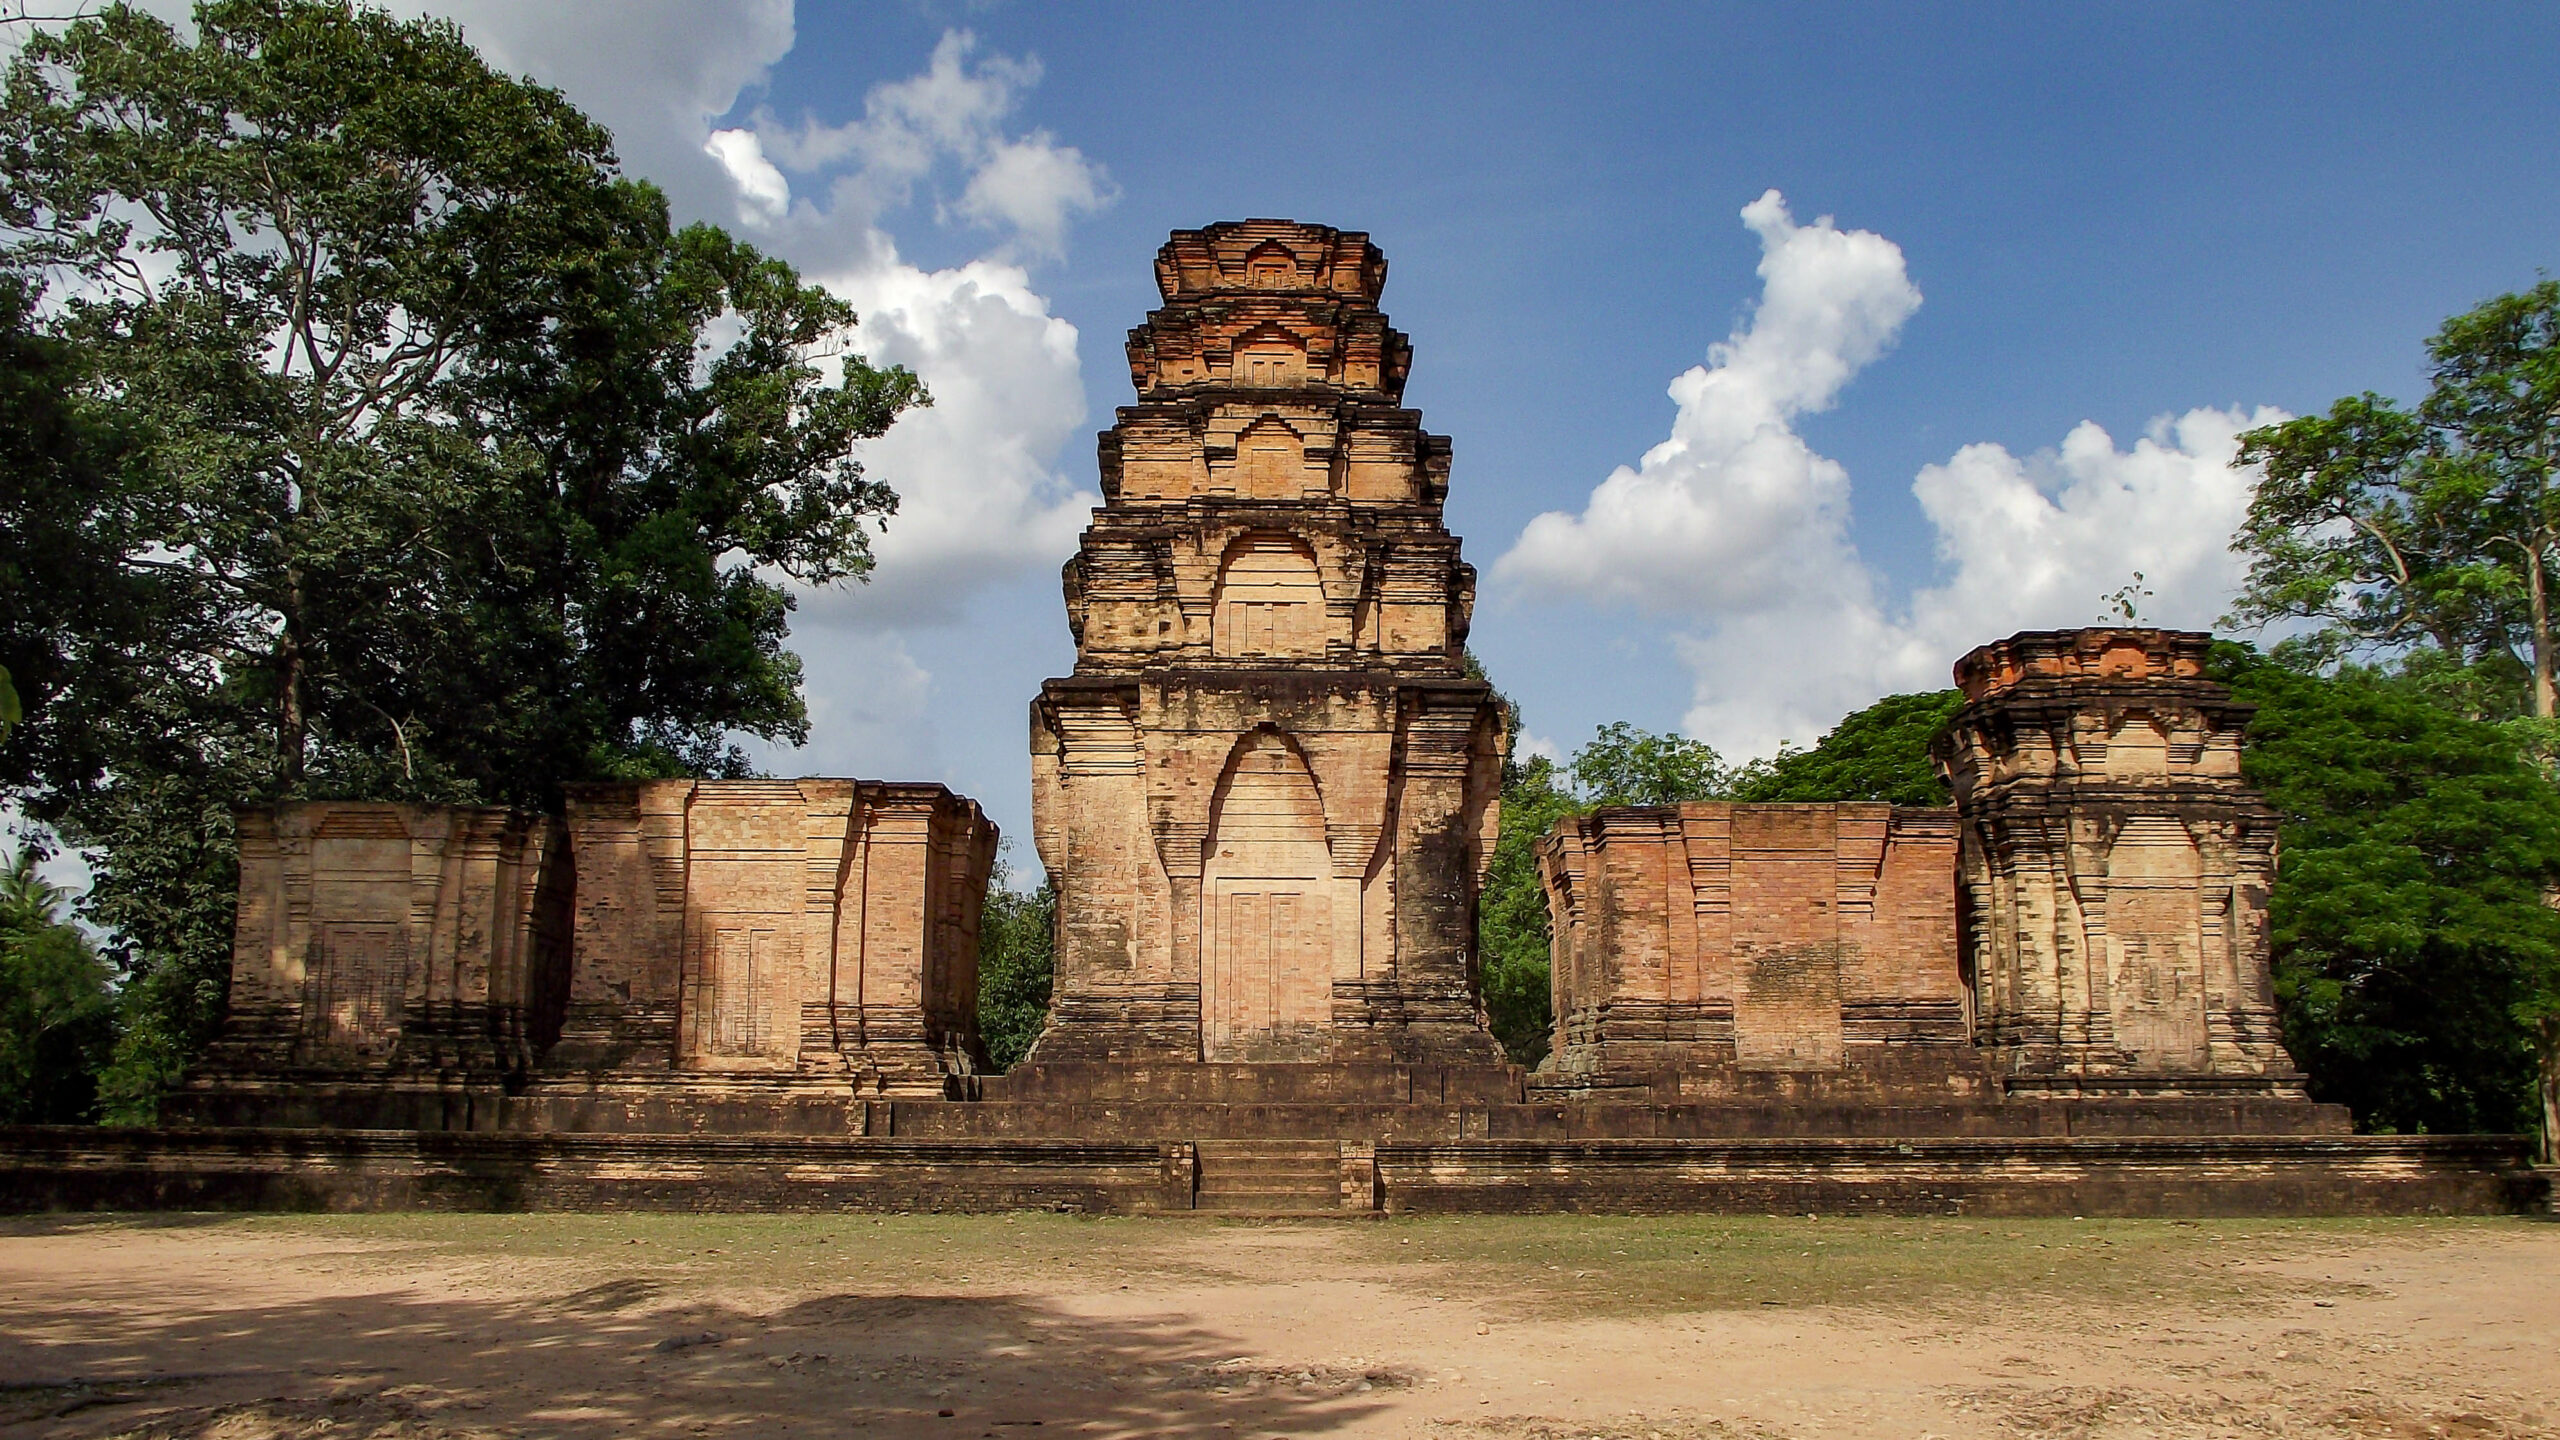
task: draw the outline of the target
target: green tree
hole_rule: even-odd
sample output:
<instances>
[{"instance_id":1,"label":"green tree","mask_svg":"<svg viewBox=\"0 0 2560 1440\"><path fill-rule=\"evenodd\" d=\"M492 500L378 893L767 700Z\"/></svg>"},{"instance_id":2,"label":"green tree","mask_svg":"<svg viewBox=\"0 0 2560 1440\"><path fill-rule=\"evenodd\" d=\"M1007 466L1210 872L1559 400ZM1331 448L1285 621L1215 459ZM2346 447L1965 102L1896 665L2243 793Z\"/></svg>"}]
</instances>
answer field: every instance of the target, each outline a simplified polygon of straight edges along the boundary
<instances>
[{"instance_id":1,"label":"green tree","mask_svg":"<svg viewBox=\"0 0 2560 1440\"><path fill-rule=\"evenodd\" d=\"M2335 651L2427 645L2469 663L2489 660L2524 666L2533 715L2547 720L2559 713L2550 577L2560 554L2560 487L2554 484L2555 445L2560 445L2560 281L2546 281L2526 292L2501 296L2448 321L2429 342L2430 392L2413 413L2371 393L2340 399L2325 413L2245 433L2239 457L2264 471L2234 548L2250 557L2250 575L2232 618L2250 624L2291 617L2320 621Z\"/></svg>"},{"instance_id":2,"label":"green tree","mask_svg":"<svg viewBox=\"0 0 2560 1440\"><path fill-rule=\"evenodd\" d=\"M1953 801L1928 759L1928 745L1962 705L1961 691L1944 691L1888 696L1842 720L1809 750L1783 749L1775 759L1742 775L1732 787L1732 799L1759 803L1877 801L1910 806L1945 806Z\"/></svg>"},{"instance_id":3,"label":"green tree","mask_svg":"<svg viewBox=\"0 0 2560 1440\"><path fill-rule=\"evenodd\" d=\"M1668 805L1726 795L1738 777L1707 744L1672 733L1655 734L1618 721L1600 726L1592 741L1574 753L1569 766L1573 779L1592 807Z\"/></svg>"},{"instance_id":4,"label":"green tree","mask_svg":"<svg viewBox=\"0 0 2560 1440\"><path fill-rule=\"evenodd\" d=\"M124 689L116 682L128 657L158 629L154 588L121 563L137 526L118 465L125 450L103 406L84 394L90 371L77 347L36 330L34 285L0 272L0 673L0 777L0 792L17 787L36 775L88 772L98 758L94 729L63 698L77 676L103 700Z\"/></svg>"},{"instance_id":5,"label":"green tree","mask_svg":"<svg viewBox=\"0 0 2560 1440\"><path fill-rule=\"evenodd\" d=\"M2265 472L2234 548L2250 557L2251 576L2232 618L2245 622L2308 617L2320 628L2280 648L2316 659L2377 652L2396 661L2400 676L2473 718L2530 717L2509 728L2547 772L2560 747L2560 685L2556 687L2552 576L2560 551L2560 485L2554 485L2555 445L2560 445L2560 281L2547 280L2529 290L2498 297L2447 321L2429 341L2429 393L2412 412L2371 393L2339 400L2329 412L2244 434L2241 455ZM2526 947L2505 957L2523 988L2509 1006L2538 1030L2546 1146L2560 1143L2560 979Z\"/></svg>"},{"instance_id":6,"label":"green tree","mask_svg":"<svg viewBox=\"0 0 2560 1440\"><path fill-rule=\"evenodd\" d=\"M0 874L0 1123L72 1124L93 1118L100 1078L116 1039L116 1008L110 970L83 933L66 919L66 894L37 875L38 854L32 846L21 848Z\"/></svg>"},{"instance_id":7,"label":"green tree","mask_svg":"<svg viewBox=\"0 0 2560 1440\"><path fill-rule=\"evenodd\" d=\"M40 339L78 358L81 395L115 416L121 439L81 526L102 539L140 637L90 646L59 687L33 686L26 726L79 744L35 747L11 782L34 812L101 854L89 914L115 934L133 994L168 1008L132 1028L119 1086L191 1050L217 1015L229 940L231 809L303 796L546 804L574 777L744 771L732 734L806 738L785 579L820 585L866 574L869 529L895 502L850 456L924 393L907 371L873 368L848 350L849 308L713 227L672 227L661 194L617 176L608 135L551 91L492 72L446 21L407 22L325 0L221 0L198 8L195 40L123 6L30 40L10 66L0 114L0 266L41 302Z\"/></svg>"},{"instance_id":8,"label":"green tree","mask_svg":"<svg viewBox=\"0 0 2560 1440\"><path fill-rule=\"evenodd\" d=\"M1019 1062L1045 1027L1053 985L1057 898L1053 883L1045 875L1037 889L1027 894L1010 888L1008 868L1000 857L982 910L979 935L979 1029L993 1070L1003 1073Z\"/></svg>"},{"instance_id":9,"label":"green tree","mask_svg":"<svg viewBox=\"0 0 2560 1440\"><path fill-rule=\"evenodd\" d=\"M1553 1024L1551 981L1551 924L1536 861L1536 847L1558 821L1585 809L1554 762L1543 756L1505 765L1499 830L1478 907L1478 937L1482 992L1491 1029L1513 1062L1534 1067L1548 1054Z\"/></svg>"},{"instance_id":10,"label":"green tree","mask_svg":"<svg viewBox=\"0 0 2560 1440\"><path fill-rule=\"evenodd\" d=\"M2239 698L2261 707L2251 726L2245 773L2281 814L2280 871L2270 902L2277 985L2289 1045L2320 1098L2349 1104L2367 1128L2398 1133L2527 1129L2534 1122L2536 998L2560 955L2560 915L2545 900L2560 875L2560 797L2509 730L2446 710L2416 680L2355 666L2327 676L2303 672L2229 644L2216 649L2216 667Z\"/></svg>"}]
</instances>

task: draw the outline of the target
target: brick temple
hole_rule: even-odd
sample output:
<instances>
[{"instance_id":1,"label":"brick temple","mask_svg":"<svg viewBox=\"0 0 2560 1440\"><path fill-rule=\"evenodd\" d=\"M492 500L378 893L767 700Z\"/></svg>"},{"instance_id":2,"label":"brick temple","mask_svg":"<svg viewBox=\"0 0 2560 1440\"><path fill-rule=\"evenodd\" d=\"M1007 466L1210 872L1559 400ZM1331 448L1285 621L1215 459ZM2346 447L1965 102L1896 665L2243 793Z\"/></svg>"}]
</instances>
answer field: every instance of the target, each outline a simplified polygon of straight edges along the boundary
<instances>
[{"instance_id":1,"label":"brick temple","mask_svg":"<svg viewBox=\"0 0 2560 1440\"><path fill-rule=\"evenodd\" d=\"M1178 233L1156 259L1163 306L1128 337L1130 372L1140 398L1099 441L1102 505L1065 572L1067 619L1078 648L1074 674L1045 684L1031 714L1034 835L1060 901L1055 1011L1025 1082L1056 1081L1061 1061L1499 1067L1470 976L1475 902L1493 837L1505 737L1488 685L1463 673L1475 577L1442 519L1452 449L1400 404L1412 347L1377 308L1387 262L1365 236L1276 220Z\"/></svg>"},{"instance_id":2,"label":"brick temple","mask_svg":"<svg viewBox=\"0 0 2560 1440\"><path fill-rule=\"evenodd\" d=\"M1443 519L1453 448L1400 403L1413 349L1379 309L1387 261L1365 234L1257 219L1174 233L1155 261L1162 303L1128 339L1135 400L1099 438L1103 500L1063 576L1074 672L1043 684L1029 717L1035 846L1060 898L1048 1029L1013 1072L987 1076L976 1026L977 926L997 837L974 803L939 786L836 779L626 782L571 787L561 813L311 802L240 816L241 888L228 1024L157 1130L33 1127L0 1133L0 1207L1064 1208L1131 1211L1679 1210L2177 1214L2514 1209L2548 1202L2522 1136L2357 1137L2343 1108L2313 1103L2280 1039L2266 917L2278 827L2239 763L2250 710L2204 673L2207 635L2129 627L2018 634L1956 663L1964 704L1932 749L1952 806L1707 804L1602 810L1562 822L1538 847L1554 935L1552 1052L1535 1072L1508 1063L1486 1027L1473 944L1507 741L1498 705L1463 660L1475 581Z\"/></svg>"}]
</instances>

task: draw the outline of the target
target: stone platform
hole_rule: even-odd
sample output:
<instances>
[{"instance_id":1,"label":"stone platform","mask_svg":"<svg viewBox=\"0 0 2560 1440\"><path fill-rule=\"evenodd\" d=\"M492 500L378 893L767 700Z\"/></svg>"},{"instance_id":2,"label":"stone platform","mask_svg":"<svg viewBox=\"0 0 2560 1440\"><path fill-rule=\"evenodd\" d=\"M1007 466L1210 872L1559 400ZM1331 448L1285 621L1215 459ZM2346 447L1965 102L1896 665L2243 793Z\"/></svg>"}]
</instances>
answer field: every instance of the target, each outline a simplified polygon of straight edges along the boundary
<instances>
[{"instance_id":1,"label":"stone platform","mask_svg":"<svg viewBox=\"0 0 2560 1440\"><path fill-rule=\"evenodd\" d=\"M23 1127L0 1131L0 1206L12 1210L292 1210L993 1211L1034 1208L1088 1212L1343 1215L1480 1212L2078 1215L2481 1214L2548 1209L2551 1184L2519 1137L2191 1136L2032 1136L1885 1138L1222 1140L917 1139L894 1136L533 1135L441 1132Z\"/></svg>"}]
</instances>

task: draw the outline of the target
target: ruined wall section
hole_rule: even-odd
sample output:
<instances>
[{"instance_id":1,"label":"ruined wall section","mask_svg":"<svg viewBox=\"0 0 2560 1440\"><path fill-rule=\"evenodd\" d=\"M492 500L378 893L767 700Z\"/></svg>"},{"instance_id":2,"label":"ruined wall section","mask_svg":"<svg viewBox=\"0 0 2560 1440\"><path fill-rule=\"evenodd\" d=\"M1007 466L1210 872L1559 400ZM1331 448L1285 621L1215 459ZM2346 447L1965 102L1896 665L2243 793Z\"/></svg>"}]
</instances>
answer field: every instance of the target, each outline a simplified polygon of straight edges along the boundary
<instances>
[{"instance_id":1,"label":"ruined wall section","mask_svg":"<svg viewBox=\"0 0 2560 1440\"><path fill-rule=\"evenodd\" d=\"M1984 1072L1971 1054L1956 942L1954 813L1876 804L1759 805L1705 802L1669 807L1612 808L1565 820L1539 844L1540 871L1554 922L1551 969L1557 1030L1541 1086L1573 1092L1633 1087L1691 1097L1900 1098L1941 1101L1984 1093Z\"/></svg>"},{"instance_id":2,"label":"ruined wall section","mask_svg":"<svg viewBox=\"0 0 2560 1440\"><path fill-rule=\"evenodd\" d=\"M806 778L793 781L642 781L571 786L567 818L578 874L566 1023L542 1070L550 1079L625 1083L643 1079L804 1081L871 1094L941 1094L977 1067L976 954L978 917L997 837L975 804L939 786Z\"/></svg>"},{"instance_id":3,"label":"ruined wall section","mask_svg":"<svg viewBox=\"0 0 2560 1440\"><path fill-rule=\"evenodd\" d=\"M976 1028L978 922L998 836L975 804L939 786L831 779L707 781L681 779L568 786L565 818L461 807L305 802L240 815L241 882L229 1016L219 1041L167 1112L176 1122L369 1128L586 1130L843 1128L845 1107L865 1097L965 1095L984 1056Z\"/></svg>"},{"instance_id":4,"label":"ruined wall section","mask_svg":"<svg viewBox=\"0 0 2560 1440\"><path fill-rule=\"evenodd\" d=\"M240 885L228 1014L222 1032L167 1111L174 1120L258 1120L286 1099L301 1107L282 1118L307 1123L457 1124L494 1123L493 1097L521 1081L560 1026L568 968L569 855L559 822L503 809L305 801L237 815Z\"/></svg>"},{"instance_id":5,"label":"ruined wall section","mask_svg":"<svg viewBox=\"0 0 2560 1440\"><path fill-rule=\"evenodd\" d=\"M1967 702L1932 751L1962 811L1961 879L1976 997L1976 1034L2015 1092L2067 1095L2247 1093L2299 1099L2303 1081L2283 1046L2273 1001L2266 907L2275 872L2277 816L2241 778L2241 739L2252 710L2203 672L2210 635L2138 628L2022 633L1967 654L1955 670Z\"/></svg>"},{"instance_id":6,"label":"ruined wall section","mask_svg":"<svg viewBox=\"0 0 2560 1440\"><path fill-rule=\"evenodd\" d=\"M1035 842L1060 895L1059 957L1052 1020L1033 1061L1379 1061L1493 1064L1499 1058L1477 1006L1471 938L1498 790L1499 715L1462 663L1475 579L1442 519L1451 448L1399 404L1411 347L1376 308L1386 261L1362 235L1281 221L1251 221L1176 233L1157 260L1164 305L1129 337L1137 399L1098 442L1104 500L1063 578L1076 670L1045 685L1031 712Z\"/></svg>"}]
</instances>

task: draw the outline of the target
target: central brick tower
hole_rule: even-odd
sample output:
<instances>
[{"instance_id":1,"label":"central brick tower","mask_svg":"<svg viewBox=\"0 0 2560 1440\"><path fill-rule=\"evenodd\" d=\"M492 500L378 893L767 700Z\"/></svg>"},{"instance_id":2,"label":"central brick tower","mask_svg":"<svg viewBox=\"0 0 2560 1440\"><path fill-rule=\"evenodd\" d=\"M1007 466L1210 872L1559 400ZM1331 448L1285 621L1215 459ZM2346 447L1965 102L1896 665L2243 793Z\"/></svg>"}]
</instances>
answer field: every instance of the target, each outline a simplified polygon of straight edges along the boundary
<instances>
[{"instance_id":1,"label":"central brick tower","mask_svg":"<svg viewBox=\"0 0 2560 1440\"><path fill-rule=\"evenodd\" d=\"M1129 1064L1494 1067L1502 1060L1480 1014L1473 943L1477 898L1496 821L1503 720L1486 684L1464 673L1474 576L1443 520L1451 447L1400 404L1411 348L1377 307L1387 261L1365 235L1271 219L1176 232L1155 261L1163 304L1128 338L1138 398L1098 440L1103 504L1063 575L1075 673L1046 683L1030 714L1035 845L1060 894L1053 1015L1024 1076Z\"/></svg>"}]
</instances>

